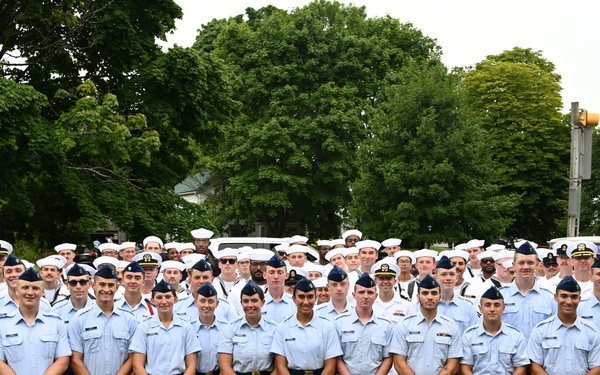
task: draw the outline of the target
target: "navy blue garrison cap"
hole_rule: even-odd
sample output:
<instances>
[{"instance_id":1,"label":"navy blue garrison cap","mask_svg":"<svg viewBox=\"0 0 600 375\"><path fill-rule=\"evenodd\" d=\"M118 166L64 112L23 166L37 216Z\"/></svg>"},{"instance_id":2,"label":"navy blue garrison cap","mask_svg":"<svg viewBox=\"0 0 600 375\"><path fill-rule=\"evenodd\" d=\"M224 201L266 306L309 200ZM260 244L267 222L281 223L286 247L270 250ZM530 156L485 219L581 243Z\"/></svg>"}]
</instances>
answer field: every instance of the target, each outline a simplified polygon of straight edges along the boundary
<instances>
[{"instance_id":1,"label":"navy blue garrison cap","mask_svg":"<svg viewBox=\"0 0 600 375\"><path fill-rule=\"evenodd\" d=\"M315 290L314 284L309 280L307 278L303 278L295 284L294 289L295 290L299 290L303 292L310 292Z\"/></svg>"},{"instance_id":2,"label":"navy blue garrison cap","mask_svg":"<svg viewBox=\"0 0 600 375\"><path fill-rule=\"evenodd\" d=\"M18 279L21 280L32 282L43 281L43 279L39 273L32 267L30 267L24 272L20 275Z\"/></svg>"},{"instance_id":3,"label":"navy blue garrison cap","mask_svg":"<svg viewBox=\"0 0 600 375\"><path fill-rule=\"evenodd\" d=\"M575 279L571 276L565 276L556 287L556 290L563 290L569 292L578 292L581 290L579 285Z\"/></svg>"}]
</instances>

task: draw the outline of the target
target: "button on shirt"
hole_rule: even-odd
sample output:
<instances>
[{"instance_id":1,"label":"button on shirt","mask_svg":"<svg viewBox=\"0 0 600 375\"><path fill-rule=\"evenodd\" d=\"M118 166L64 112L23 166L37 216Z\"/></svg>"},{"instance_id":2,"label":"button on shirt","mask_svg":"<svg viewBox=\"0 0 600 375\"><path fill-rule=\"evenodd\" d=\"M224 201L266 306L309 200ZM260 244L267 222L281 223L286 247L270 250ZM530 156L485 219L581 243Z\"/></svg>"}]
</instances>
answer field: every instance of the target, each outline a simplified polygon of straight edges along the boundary
<instances>
[{"instance_id":1,"label":"button on shirt","mask_svg":"<svg viewBox=\"0 0 600 375\"><path fill-rule=\"evenodd\" d=\"M437 375L445 365L448 358L462 358L462 347L459 329L454 321L438 313L430 324L420 311L413 315L409 316L395 326L393 333L392 342L389 349L390 353L406 356L407 363L414 373L420 375Z\"/></svg>"},{"instance_id":2,"label":"button on shirt","mask_svg":"<svg viewBox=\"0 0 600 375\"><path fill-rule=\"evenodd\" d=\"M128 352L140 353L146 355L146 364L145 369L150 374L181 374L185 372L185 355L199 352L201 348L199 341L190 323L174 314L173 319L168 328L165 328L156 315L139 324L137 328Z\"/></svg>"},{"instance_id":3,"label":"button on shirt","mask_svg":"<svg viewBox=\"0 0 600 375\"><path fill-rule=\"evenodd\" d=\"M596 325L597 328L600 328L600 302L594 294L589 297L581 301L577 309L579 316L585 320Z\"/></svg>"},{"instance_id":4,"label":"button on shirt","mask_svg":"<svg viewBox=\"0 0 600 375\"><path fill-rule=\"evenodd\" d=\"M131 306L124 297L122 297L115 301L115 306L123 310L131 312L135 317L137 322L140 323L148 318L153 315L150 310L149 304L148 300L142 298L140 302L135 306ZM154 307L151 308L154 309Z\"/></svg>"},{"instance_id":5,"label":"button on shirt","mask_svg":"<svg viewBox=\"0 0 600 375\"><path fill-rule=\"evenodd\" d=\"M285 319L290 316L296 314L297 308L292 299L288 294L284 293L282 297L279 301L275 301L270 293L266 292L265 295L265 305L261 308L262 316L270 320L276 324L280 323Z\"/></svg>"},{"instance_id":6,"label":"button on shirt","mask_svg":"<svg viewBox=\"0 0 600 375\"><path fill-rule=\"evenodd\" d=\"M115 307L110 315L106 315L95 303L90 307L77 313L68 325L69 341L72 350L83 354L83 363L92 375L100 374L115 375L128 358L128 349L137 326L137 322L131 313Z\"/></svg>"},{"instance_id":7,"label":"button on shirt","mask_svg":"<svg viewBox=\"0 0 600 375\"><path fill-rule=\"evenodd\" d=\"M472 370L473 374L482 375L513 374L515 367L528 365L529 361L526 350L527 346L523 335L515 328L503 322L499 331L494 335L487 332L483 327L483 323L479 323L478 325L471 327L465 331L462 337L463 357L459 363L473 366Z\"/></svg>"},{"instance_id":8,"label":"button on shirt","mask_svg":"<svg viewBox=\"0 0 600 375\"><path fill-rule=\"evenodd\" d=\"M178 300L178 301L174 306L174 313L181 318L190 322L198 319L199 315L198 309L194 303L195 296L190 295ZM233 307L225 300L219 298L219 304L215 310L215 315L217 319L229 322L236 320L239 317Z\"/></svg>"},{"instance_id":9,"label":"button on shirt","mask_svg":"<svg viewBox=\"0 0 600 375\"><path fill-rule=\"evenodd\" d=\"M505 305L505 309L502 315L502 320L517 328L524 336L526 341L528 341L529 335L534 326L543 320L548 318L556 313L556 304L552 293L548 290L535 283L533 288L524 295L520 292L514 281L510 286L506 286L499 289L504 299Z\"/></svg>"},{"instance_id":10,"label":"button on shirt","mask_svg":"<svg viewBox=\"0 0 600 375\"><path fill-rule=\"evenodd\" d=\"M256 371L273 371L273 356L270 351L271 346L275 332L277 326L271 321L262 317L257 326L253 328L248 322L244 316L231 323L227 330L223 331L222 342L219 347L219 352L224 353L231 354L233 358L233 370L237 373L246 373Z\"/></svg>"},{"instance_id":11,"label":"button on shirt","mask_svg":"<svg viewBox=\"0 0 600 375\"><path fill-rule=\"evenodd\" d=\"M197 368L198 372L203 373L214 371L219 367L219 354L218 349L221 342L222 334L228 327L228 322L216 319L209 328L198 320L191 322L193 328L199 341L202 351L198 353L198 357Z\"/></svg>"},{"instance_id":12,"label":"button on shirt","mask_svg":"<svg viewBox=\"0 0 600 375\"><path fill-rule=\"evenodd\" d=\"M371 375L375 375L379 367L384 359L390 356L388 349L391 342L392 334L392 323L385 319L377 316L373 313L370 320L365 324L360 320L355 310L337 317L334 324L340 341L343 354L342 358L348 369L351 374Z\"/></svg>"},{"instance_id":13,"label":"button on shirt","mask_svg":"<svg viewBox=\"0 0 600 375\"><path fill-rule=\"evenodd\" d=\"M31 326L25 321L18 309L15 312L0 318L0 335L2 342L0 346L0 360L6 362L16 374L41 375L53 364L57 357L71 356L71 350L68 343L66 326L58 316L40 310Z\"/></svg>"},{"instance_id":14,"label":"button on shirt","mask_svg":"<svg viewBox=\"0 0 600 375\"><path fill-rule=\"evenodd\" d=\"M532 331L528 344L528 355L531 360L541 365L548 374L573 375L584 375L592 368L600 365L600 338L598 330L595 325L579 317L571 327L566 327L556 315L538 324Z\"/></svg>"},{"instance_id":15,"label":"button on shirt","mask_svg":"<svg viewBox=\"0 0 600 375\"><path fill-rule=\"evenodd\" d=\"M325 318L314 315L311 321L304 326L297 320L296 313L283 321L277 327L271 348L271 352L286 357L288 364L288 368L298 370L312 370L324 368L324 361L328 359L337 357L343 354L337 334L333 324Z\"/></svg>"},{"instance_id":16,"label":"button on shirt","mask_svg":"<svg viewBox=\"0 0 600 375\"><path fill-rule=\"evenodd\" d=\"M52 313L53 313L61 317L64 323L68 325L68 324L73 318L78 311L87 309L93 305L94 301L88 298L86 304L82 309L78 310L73 306L71 299L64 300L56 304L52 308Z\"/></svg>"}]
</instances>

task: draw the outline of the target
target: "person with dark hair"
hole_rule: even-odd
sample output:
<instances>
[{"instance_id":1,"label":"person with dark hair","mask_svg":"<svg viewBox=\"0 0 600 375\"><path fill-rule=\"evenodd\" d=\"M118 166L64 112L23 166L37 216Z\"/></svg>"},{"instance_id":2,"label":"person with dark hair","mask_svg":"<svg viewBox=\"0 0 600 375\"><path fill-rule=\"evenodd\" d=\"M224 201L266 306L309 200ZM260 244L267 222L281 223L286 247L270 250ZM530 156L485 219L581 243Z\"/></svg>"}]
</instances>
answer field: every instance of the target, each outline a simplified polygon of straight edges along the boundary
<instances>
[{"instance_id":1,"label":"person with dark hair","mask_svg":"<svg viewBox=\"0 0 600 375\"><path fill-rule=\"evenodd\" d=\"M177 300L177 294L174 288L163 279L152 289L152 301L157 310L157 314L141 323L136 330L128 352L133 353L133 370L136 375L159 374L173 374L196 375L197 354L201 349L198 338L190 323L173 313L173 307Z\"/></svg>"},{"instance_id":2,"label":"person with dark hair","mask_svg":"<svg viewBox=\"0 0 600 375\"><path fill-rule=\"evenodd\" d=\"M244 316L231 323L222 336L222 341L218 349L220 354L219 362L221 375L268 375L272 373L274 367L273 362L273 356L270 349L276 327L275 323L262 316L262 308L266 302L263 290L254 281L249 281L241 291L241 304L244 312Z\"/></svg>"}]
</instances>

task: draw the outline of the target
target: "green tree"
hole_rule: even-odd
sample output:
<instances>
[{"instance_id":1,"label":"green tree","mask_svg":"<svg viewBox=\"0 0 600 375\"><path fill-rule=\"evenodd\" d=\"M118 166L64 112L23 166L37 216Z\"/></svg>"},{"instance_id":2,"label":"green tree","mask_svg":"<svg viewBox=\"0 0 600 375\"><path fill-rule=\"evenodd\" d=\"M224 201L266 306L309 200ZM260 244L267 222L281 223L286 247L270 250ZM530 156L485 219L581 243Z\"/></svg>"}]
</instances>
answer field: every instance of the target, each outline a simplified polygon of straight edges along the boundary
<instances>
[{"instance_id":1,"label":"green tree","mask_svg":"<svg viewBox=\"0 0 600 375\"><path fill-rule=\"evenodd\" d=\"M376 107L385 77L412 60L428 60L439 53L435 43L410 25L388 17L368 19L363 8L343 5L337 2L315 1L304 7L287 12L271 6L257 10L246 9L246 21L242 16L210 22L199 35L194 48L206 51L230 63L237 77L235 99L242 103L242 112L232 124L224 127L224 138L217 146L213 170L217 194L214 200L217 214L223 224L233 220L252 226L257 219L267 223L269 235L284 236L287 222L295 221L313 237L324 238L338 234L340 219L350 201L349 183L356 177L355 158L358 141L367 135L372 109Z\"/></svg>"},{"instance_id":2,"label":"green tree","mask_svg":"<svg viewBox=\"0 0 600 375\"><path fill-rule=\"evenodd\" d=\"M497 238L512 221L503 213L513 205L512 200L498 196L498 188L489 182L494 175L485 145L485 137L477 122L470 114L459 86L459 76L449 73L439 61L426 64L414 64L392 77L398 82L386 88L383 103L378 108L372 127L373 136L361 142L358 158L360 176L352 186L353 201L351 212L359 221L358 226L375 238L387 238L395 236L406 239L406 246L422 247L443 241L456 242L475 237Z\"/></svg>"},{"instance_id":3,"label":"green tree","mask_svg":"<svg viewBox=\"0 0 600 375\"><path fill-rule=\"evenodd\" d=\"M513 238L525 238L536 241L544 241L565 233L563 224L566 211L568 188L568 173L570 141L570 130L561 120L560 77L554 73L554 65L543 58L541 52L516 48L498 55L488 57L463 75L463 86L467 94L467 99L474 110L474 114L481 122L487 134L488 148L498 174L491 182L501 187L502 194L515 194L521 200L515 210L510 213L515 220L506 232L507 236Z\"/></svg>"}]
</instances>

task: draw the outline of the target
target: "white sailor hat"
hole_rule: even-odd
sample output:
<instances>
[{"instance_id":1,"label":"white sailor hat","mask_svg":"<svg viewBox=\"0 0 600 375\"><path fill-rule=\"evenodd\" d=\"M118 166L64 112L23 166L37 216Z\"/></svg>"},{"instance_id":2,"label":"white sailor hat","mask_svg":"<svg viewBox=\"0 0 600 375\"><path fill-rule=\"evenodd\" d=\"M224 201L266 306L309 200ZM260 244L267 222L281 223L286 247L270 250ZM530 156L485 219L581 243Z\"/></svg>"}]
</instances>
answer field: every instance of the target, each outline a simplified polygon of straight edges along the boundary
<instances>
[{"instance_id":1,"label":"white sailor hat","mask_svg":"<svg viewBox=\"0 0 600 375\"><path fill-rule=\"evenodd\" d=\"M61 243L63 244L56 245L54 248L56 252L59 252L65 250L75 251L77 247L77 245L76 244L68 243Z\"/></svg>"},{"instance_id":2,"label":"white sailor hat","mask_svg":"<svg viewBox=\"0 0 600 375\"><path fill-rule=\"evenodd\" d=\"M435 260L438 254L436 251L428 249L419 249L421 250L414 251L413 254L415 260L421 257L433 257Z\"/></svg>"},{"instance_id":3,"label":"white sailor hat","mask_svg":"<svg viewBox=\"0 0 600 375\"><path fill-rule=\"evenodd\" d=\"M134 242L124 242L119 245L119 250L121 250L129 248L136 248L136 243Z\"/></svg>"},{"instance_id":4,"label":"white sailor hat","mask_svg":"<svg viewBox=\"0 0 600 375\"><path fill-rule=\"evenodd\" d=\"M116 269L118 267L119 261L117 258L106 256L100 256L93 261L93 266L98 270L101 266L105 264L109 264L113 266Z\"/></svg>"},{"instance_id":5,"label":"white sailor hat","mask_svg":"<svg viewBox=\"0 0 600 375\"><path fill-rule=\"evenodd\" d=\"M190 249L194 251L195 251L195 246L193 243L189 242L185 243L178 243L177 246L177 250L180 254L183 250L187 249Z\"/></svg>"},{"instance_id":6,"label":"white sailor hat","mask_svg":"<svg viewBox=\"0 0 600 375\"><path fill-rule=\"evenodd\" d=\"M384 240L381 244L382 246L387 247L396 246L400 246L402 241L401 239L395 238L391 238Z\"/></svg>"},{"instance_id":7,"label":"white sailor hat","mask_svg":"<svg viewBox=\"0 0 600 375\"><path fill-rule=\"evenodd\" d=\"M501 244L492 244L485 249L488 251L500 251L506 249L506 246Z\"/></svg>"},{"instance_id":8,"label":"white sailor hat","mask_svg":"<svg viewBox=\"0 0 600 375\"><path fill-rule=\"evenodd\" d=\"M506 250L501 250L497 252L494 252L493 257L494 261L497 261L504 258L514 258L514 252L509 250L508 250L504 249Z\"/></svg>"},{"instance_id":9,"label":"white sailor hat","mask_svg":"<svg viewBox=\"0 0 600 375\"><path fill-rule=\"evenodd\" d=\"M360 240L362 237L362 232L358 230L352 229L353 230L348 230L343 233L342 236L343 239L346 240L346 238L352 235L356 235Z\"/></svg>"},{"instance_id":10,"label":"white sailor hat","mask_svg":"<svg viewBox=\"0 0 600 375\"><path fill-rule=\"evenodd\" d=\"M239 249L227 248L226 248L216 252L215 257L218 259L220 259L224 257L236 257L237 259L237 255L239 254Z\"/></svg>"},{"instance_id":11,"label":"white sailor hat","mask_svg":"<svg viewBox=\"0 0 600 375\"><path fill-rule=\"evenodd\" d=\"M155 242L158 243L161 248L163 247L163 243L161 239L159 237L155 236L147 236L143 241L143 247L145 248L147 244L151 242Z\"/></svg>"},{"instance_id":12,"label":"white sailor hat","mask_svg":"<svg viewBox=\"0 0 600 375\"><path fill-rule=\"evenodd\" d=\"M274 249L277 251L285 251L290 245L286 242L287 243L282 243L275 246Z\"/></svg>"},{"instance_id":13,"label":"white sailor hat","mask_svg":"<svg viewBox=\"0 0 600 375\"><path fill-rule=\"evenodd\" d=\"M318 288L327 287L327 278L325 277L321 277L314 280L312 280L312 282L315 288Z\"/></svg>"},{"instance_id":14,"label":"white sailor hat","mask_svg":"<svg viewBox=\"0 0 600 375\"><path fill-rule=\"evenodd\" d=\"M395 253L394 252L394 257L396 261L396 265L398 260L401 257L407 257L411 259L411 263L415 265L416 259L413 252L406 250L402 250Z\"/></svg>"},{"instance_id":15,"label":"white sailor hat","mask_svg":"<svg viewBox=\"0 0 600 375\"><path fill-rule=\"evenodd\" d=\"M493 260L493 254L494 256L495 252L489 251L485 251L481 252L476 255L478 259L478 260L482 261L480 260L487 258L492 258Z\"/></svg>"},{"instance_id":16,"label":"white sailor hat","mask_svg":"<svg viewBox=\"0 0 600 375\"><path fill-rule=\"evenodd\" d=\"M172 248L175 248L179 253L178 246L179 242L167 242L169 243L165 243L164 246L165 249L168 250Z\"/></svg>"},{"instance_id":17,"label":"white sailor hat","mask_svg":"<svg viewBox=\"0 0 600 375\"><path fill-rule=\"evenodd\" d=\"M463 258L466 261L468 261L470 256L469 253L463 250L459 250L453 249L455 250L451 250L445 255L450 259L457 257Z\"/></svg>"},{"instance_id":18,"label":"white sailor hat","mask_svg":"<svg viewBox=\"0 0 600 375\"><path fill-rule=\"evenodd\" d=\"M357 254L359 253L359 249L358 248L354 246L355 247L350 247L343 249L343 251L342 253L345 258L352 254Z\"/></svg>"},{"instance_id":19,"label":"white sailor hat","mask_svg":"<svg viewBox=\"0 0 600 375\"><path fill-rule=\"evenodd\" d=\"M464 245L465 247L465 249L467 249L479 247L483 247L485 243L485 240L483 240L473 239L469 241Z\"/></svg>"},{"instance_id":20,"label":"white sailor hat","mask_svg":"<svg viewBox=\"0 0 600 375\"><path fill-rule=\"evenodd\" d=\"M502 261L502 266L507 269L509 269L513 267L513 260L511 259L512 260L507 260L503 262Z\"/></svg>"},{"instance_id":21,"label":"white sailor hat","mask_svg":"<svg viewBox=\"0 0 600 375\"><path fill-rule=\"evenodd\" d=\"M169 268L173 268L178 270L181 272L183 272L185 268L185 264L178 261L169 260L161 262L161 266L160 273L161 273L165 272L163 271Z\"/></svg>"},{"instance_id":22,"label":"white sailor hat","mask_svg":"<svg viewBox=\"0 0 600 375\"><path fill-rule=\"evenodd\" d=\"M325 246L332 246L330 240L319 240L317 241L317 245L318 247Z\"/></svg>"},{"instance_id":23,"label":"white sailor hat","mask_svg":"<svg viewBox=\"0 0 600 375\"><path fill-rule=\"evenodd\" d=\"M325 275L326 271L325 267L320 265L315 264L311 262L305 262L305 264L301 268L307 272L318 272L323 276Z\"/></svg>"},{"instance_id":24,"label":"white sailor hat","mask_svg":"<svg viewBox=\"0 0 600 375\"><path fill-rule=\"evenodd\" d=\"M343 239L335 239L331 241L330 242L332 247L336 246L341 245L345 247L345 240Z\"/></svg>"},{"instance_id":25,"label":"white sailor hat","mask_svg":"<svg viewBox=\"0 0 600 375\"><path fill-rule=\"evenodd\" d=\"M301 245L291 245L285 249L286 253L289 255L293 253L306 253L309 251L308 250L307 246Z\"/></svg>"},{"instance_id":26,"label":"white sailor hat","mask_svg":"<svg viewBox=\"0 0 600 375\"><path fill-rule=\"evenodd\" d=\"M371 240L363 240L361 241L357 241L355 245L359 250L365 248L374 248L375 250L379 250L382 244L377 241Z\"/></svg>"},{"instance_id":27,"label":"white sailor hat","mask_svg":"<svg viewBox=\"0 0 600 375\"><path fill-rule=\"evenodd\" d=\"M182 261L184 262L184 267L187 269L191 269L194 265L195 264L202 259L206 259L204 254L195 253L191 253L186 255L182 257Z\"/></svg>"},{"instance_id":28,"label":"white sailor hat","mask_svg":"<svg viewBox=\"0 0 600 375\"><path fill-rule=\"evenodd\" d=\"M204 228L200 228L190 231L190 233L194 239L211 239L214 234L214 232Z\"/></svg>"},{"instance_id":29,"label":"white sailor hat","mask_svg":"<svg viewBox=\"0 0 600 375\"><path fill-rule=\"evenodd\" d=\"M274 253L273 251L265 249L257 248L258 249L253 249L246 252L246 254L250 260L261 261L267 261L273 257Z\"/></svg>"},{"instance_id":30,"label":"white sailor hat","mask_svg":"<svg viewBox=\"0 0 600 375\"><path fill-rule=\"evenodd\" d=\"M62 260L57 257L49 256L44 258L37 260L36 262L37 266L41 269L42 267L49 266L53 266L60 270L61 269L63 268L66 263L66 258L60 257L63 258Z\"/></svg>"},{"instance_id":31,"label":"white sailor hat","mask_svg":"<svg viewBox=\"0 0 600 375\"><path fill-rule=\"evenodd\" d=\"M329 251L325 254L325 258L327 261L331 261L331 258L335 256L341 254L343 257L343 253L345 249L346 248L337 248Z\"/></svg>"},{"instance_id":32,"label":"white sailor hat","mask_svg":"<svg viewBox=\"0 0 600 375\"><path fill-rule=\"evenodd\" d=\"M303 236L299 235L295 235L293 236L287 240L288 244L301 243L306 244L308 240L308 237Z\"/></svg>"},{"instance_id":33,"label":"white sailor hat","mask_svg":"<svg viewBox=\"0 0 600 375\"><path fill-rule=\"evenodd\" d=\"M454 250L463 250L463 251L467 249L466 244L467 243L461 243L459 244L458 244L454 246Z\"/></svg>"},{"instance_id":34,"label":"white sailor hat","mask_svg":"<svg viewBox=\"0 0 600 375\"><path fill-rule=\"evenodd\" d=\"M117 253L120 249L120 247L119 245L115 243L108 242L106 243L102 243L102 244L98 246L98 250L102 253L107 249L117 251Z\"/></svg>"}]
</instances>

